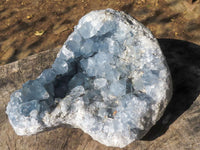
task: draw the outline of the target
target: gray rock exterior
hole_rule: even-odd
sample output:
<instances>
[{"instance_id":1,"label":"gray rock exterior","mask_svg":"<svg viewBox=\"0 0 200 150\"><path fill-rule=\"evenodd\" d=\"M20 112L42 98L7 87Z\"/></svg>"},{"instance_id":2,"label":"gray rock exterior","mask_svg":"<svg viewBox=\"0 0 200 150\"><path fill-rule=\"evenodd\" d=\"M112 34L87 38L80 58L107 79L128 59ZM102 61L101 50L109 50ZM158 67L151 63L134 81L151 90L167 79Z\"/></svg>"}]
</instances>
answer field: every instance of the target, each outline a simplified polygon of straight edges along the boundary
<instances>
[{"instance_id":1,"label":"gray rock exterior","mask_svg":"<svg viewBox=\"0 0 200 150\"><path fill-rule=\"evenodd\" d=\"M24 84L22 88L12 93L10 102L8 104L6 112L8 115L9 120L15 131L19 135L30 135L59 126L63 124L69 125L75 128L79 128L90 135L94 139L107 146L119 147L123 147L135 140L143 137L162 115L171 97L172 91L172 85L169 71L164 57L156 40L148 29L127 14L110 9L93 11L81 18L73 33L70 35L58 54L52 68L43 71L41 75L35 80L29 81Z\"/></svg>"}]
</instances>

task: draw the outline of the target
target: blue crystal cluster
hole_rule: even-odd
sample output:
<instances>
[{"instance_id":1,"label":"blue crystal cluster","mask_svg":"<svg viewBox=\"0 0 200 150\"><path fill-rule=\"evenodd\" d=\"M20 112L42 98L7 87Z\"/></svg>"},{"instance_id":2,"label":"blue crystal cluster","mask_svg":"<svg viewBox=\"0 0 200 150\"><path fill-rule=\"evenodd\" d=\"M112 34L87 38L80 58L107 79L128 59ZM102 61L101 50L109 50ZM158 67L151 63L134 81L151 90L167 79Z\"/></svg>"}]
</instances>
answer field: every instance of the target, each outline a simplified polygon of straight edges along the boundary
<instances>
[{"instance_id":1,"label":"blue crystal cluster","mask_svg":"<svg viewBox=\"0 0 200 150\"><path fill-rule=\"evenodd\" d=\"M108 146L123 147L135 140L143 137L161 116L171 96L171 83L170 74L163 55L157 41L152 35L150 31L137 21L125 13L109 9L105 10L93 11L81 18L77 26L75 26L74 31L68 38L58 54L52 68L43 71L41 75L35 80L26 82L21 89L17 90L11 95L11 99L7 107L7 113L11 124L18 135L31 135L62 124L68 124L76 128L80 128L85 132L92 136L92 138Z\"/></svg>"}]
</instances>

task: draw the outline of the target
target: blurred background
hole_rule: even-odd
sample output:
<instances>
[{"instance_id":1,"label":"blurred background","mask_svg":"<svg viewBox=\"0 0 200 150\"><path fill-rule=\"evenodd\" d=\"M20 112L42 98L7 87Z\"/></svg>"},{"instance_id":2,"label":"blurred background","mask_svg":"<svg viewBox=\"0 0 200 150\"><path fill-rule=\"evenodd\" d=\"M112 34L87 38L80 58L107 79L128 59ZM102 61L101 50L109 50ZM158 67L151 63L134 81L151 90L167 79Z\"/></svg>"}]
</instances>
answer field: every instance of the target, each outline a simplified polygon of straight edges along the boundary
<instances>
[{"instance_id":1,"label":"blurred background","mask_svg":"<svg viewBox=\"0 0 200 150\"><path fill-rule=\"evenodd\" d=\"M36 53L61 46L67 38L69 34L73 31L73 27L77 24L80 18L87 13L94 10L110 8L123 11L129 14L141 22L152 31L156 38L178 39L191 42L200 45L200 0L1 0L0 3L0 65L6 64L26 57Z\"/></svg>"}]
</instances>

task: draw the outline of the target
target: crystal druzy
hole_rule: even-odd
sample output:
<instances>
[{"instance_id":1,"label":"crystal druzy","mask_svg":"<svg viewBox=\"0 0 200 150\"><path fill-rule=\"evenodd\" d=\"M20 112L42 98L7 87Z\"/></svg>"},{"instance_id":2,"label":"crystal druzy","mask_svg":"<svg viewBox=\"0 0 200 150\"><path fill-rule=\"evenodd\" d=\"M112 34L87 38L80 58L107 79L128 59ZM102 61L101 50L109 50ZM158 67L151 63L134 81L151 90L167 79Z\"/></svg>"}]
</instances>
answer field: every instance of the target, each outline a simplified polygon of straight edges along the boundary
<instances>
[{"instance_id":1,"label":"crystal druzy","mask_svg":"<svg viewBox=\"0 0 200 150\"><path fill-rule=\"evenodd\" d=\"M143 137L161 116L171 97L171 83L170 74L164 57L161 51L158 43L149 30L140 23L125 13L109 9L90 12L82 17L72 33L64 44L57 56L54 63L50 69L44 70L37 79L26 82L22 88L11 94L11 99L8 104L6 113L13 128L18 135L31 135L63 124L70 125L75 128L79 128L90 135L94 139L108 146L123 147L135 140Z\"/></svg>"}]
</instances>

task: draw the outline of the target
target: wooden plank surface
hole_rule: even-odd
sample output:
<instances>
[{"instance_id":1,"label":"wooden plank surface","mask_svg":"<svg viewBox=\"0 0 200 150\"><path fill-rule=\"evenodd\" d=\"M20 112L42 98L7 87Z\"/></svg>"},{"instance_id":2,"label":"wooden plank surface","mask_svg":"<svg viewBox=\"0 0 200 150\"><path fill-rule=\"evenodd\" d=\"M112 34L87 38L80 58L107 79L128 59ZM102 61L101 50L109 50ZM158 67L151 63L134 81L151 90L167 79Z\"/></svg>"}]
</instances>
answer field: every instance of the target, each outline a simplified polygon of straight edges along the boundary
<instances>
[{"instance_id":1,"label":"wooden plank surface","mask_svg":"<svg viewBox=\"0 0 200 150\"><path fill-rule=\"evenodd\" d=\"M160 39L159 42L166 57L171 71L174 85L174 95L164 115L161 119L143 139L133 142L122 150L125 150L177 150L200 150L200 96L198 96L200 92L200 46L190 43L176 40ZM45 68L49 68L53 62L58 51L58 49L49 50L3 66L0 66L0 150L68 150L119 150L119 148L107 147L95 141L88 135L84 133L79 129L69 129L65 127L61 127L50 131L31 136L17 136L9 123L5 110L11 93L15 90L20 88L23 83L31 79L35 79Z\"/></svg>"}]
</instances>

